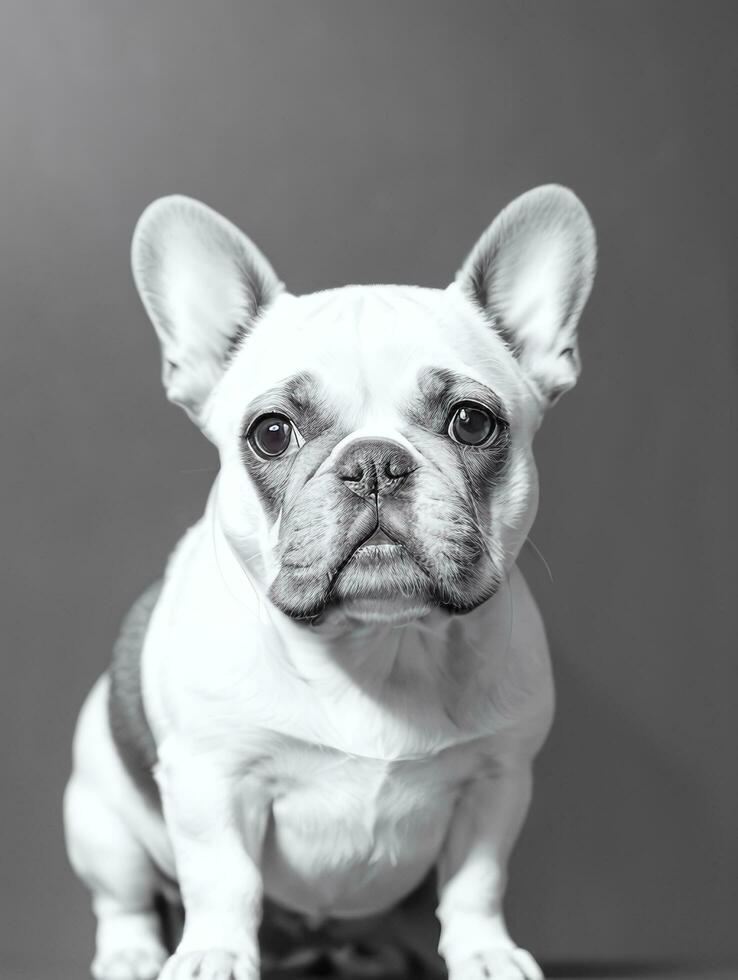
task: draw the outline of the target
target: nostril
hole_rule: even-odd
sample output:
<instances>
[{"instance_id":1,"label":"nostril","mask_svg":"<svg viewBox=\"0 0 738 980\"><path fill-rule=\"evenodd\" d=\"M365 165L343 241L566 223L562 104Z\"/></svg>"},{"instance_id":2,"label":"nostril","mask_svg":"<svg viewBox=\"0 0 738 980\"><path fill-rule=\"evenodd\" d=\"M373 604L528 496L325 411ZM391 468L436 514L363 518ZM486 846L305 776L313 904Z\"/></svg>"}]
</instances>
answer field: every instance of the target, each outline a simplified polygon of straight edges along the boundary
<instances>
[{"instance_id":1,"label":"nostril","mask_svg":"<svg viewBox=\"0 0 738 980\"><path fill-rule=\"evenodd\" d=\"M394 480L403 478L409 475L413 468L409 464L397 461L388 460L385 465L384 472L387 477Z\"/></svg>"},{"instance_id":2,"label":"nostril","mask_svg":"<svg viewBox=\"0 0 738 980\"><path fill-rule=\"evenodd\" d=\"M340 475L340 479L345 482L358 482L362 480L364 476L364 471L361 467L357 467L355 470L351 471L344 470Z\"/></svg>"}]
</instances>

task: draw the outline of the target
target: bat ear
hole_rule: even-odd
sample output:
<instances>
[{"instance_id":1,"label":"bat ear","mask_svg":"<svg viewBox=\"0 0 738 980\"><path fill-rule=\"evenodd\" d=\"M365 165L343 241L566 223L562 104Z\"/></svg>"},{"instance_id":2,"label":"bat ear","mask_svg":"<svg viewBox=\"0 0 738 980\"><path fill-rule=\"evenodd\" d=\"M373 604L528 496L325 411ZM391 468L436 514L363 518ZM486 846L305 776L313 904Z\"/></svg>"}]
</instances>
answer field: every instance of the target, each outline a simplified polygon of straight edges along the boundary
<instances>
[{"instance_id":1,"label":"bat ear","mask_svg":"<svg viewBox=\"0 0 738 980\"><path fill-rule=\"evenodd\" d=\"M270 264L258 249L238 228L204 204L183 196L168 196L155 201L144 211L137 224L132 241L132 266L135 283L161 344L163 363L163 382L169 399L184 408L196 423L201 424L208 397L225 370L229 355L243 335L248 333L255 320L283 288Z\"/></svg>"},{"instance_id":2,"label":"bat ear","mask_svg":"<svg viewBox=\"0 0 738 980\"><path fill-rule=\"evenodd\" d=\"M549 405L576 383L581 368L577 343L577 324L592 287L596 266L596 241L594 228L586 208L572 191L557 185L546 185L534 189L517 198L502 211L477 242L455 278L462 291L486 316L510 347L525 372L540 390Z\"/></svg>"}]
</instances>

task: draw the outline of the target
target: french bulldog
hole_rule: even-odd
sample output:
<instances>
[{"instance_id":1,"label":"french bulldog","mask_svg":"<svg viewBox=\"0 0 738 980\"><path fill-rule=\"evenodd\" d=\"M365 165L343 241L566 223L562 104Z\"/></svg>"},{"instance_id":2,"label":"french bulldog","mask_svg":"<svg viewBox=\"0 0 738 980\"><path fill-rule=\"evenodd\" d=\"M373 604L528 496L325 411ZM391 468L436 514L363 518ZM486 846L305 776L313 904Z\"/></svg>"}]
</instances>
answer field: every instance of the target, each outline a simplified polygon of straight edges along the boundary
<instances>
[{"instance_id":1,"label":"french bulldog","mask_svg":"<svg viewBox=\"0 0 738 980\"><path fill-rule=\"evenodd\" d=\"M99 980L256 980L261 971L259 933L265 902L312 925L379 917L435 873L441 954L451 980L536 980L543 975L531 955L511 941L503 916L506 864L531 798L531 764L551 725L554 700L549 654L540 614L515 562L538 508L532 441L547 408L576 383L580 368L576 328L596 271L595 233L587 211L572 191L552 184L531 190L509 204L483 234L448 287L348 286L296 297L287 291L259 249L229 221L196 200L174 195L151 203L138 222L131 247L134 279L162 346L164 388L217 447L221 466L202 517L179 541L161 581L140 599L126 620L112 660L83 705L75 735L73 770L65 795L65 832L71 864L91 891L97 928L92 974ZM162 938L156 900L180 897L185 915L181 939L171 956Z\"/></svg>"}]
</instances>

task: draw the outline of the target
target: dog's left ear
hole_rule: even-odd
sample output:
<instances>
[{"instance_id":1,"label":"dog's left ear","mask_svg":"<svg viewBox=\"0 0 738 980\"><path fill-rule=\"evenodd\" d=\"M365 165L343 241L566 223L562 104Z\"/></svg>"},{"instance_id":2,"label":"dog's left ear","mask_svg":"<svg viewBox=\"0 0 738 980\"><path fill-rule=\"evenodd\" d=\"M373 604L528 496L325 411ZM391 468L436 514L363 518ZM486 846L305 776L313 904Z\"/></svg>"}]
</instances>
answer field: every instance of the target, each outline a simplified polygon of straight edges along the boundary
<instances>
[{"instance_id":1,"label":"dog's left ear","mask_svg":"<svg viewBox=\"0 0 738 980\"><path fill-rule=\"evenodd\" d=\"M524 371L539 390L546 404L551 404L576 382L580 369L576 330L579 318L590 292L596 268L596 241L594 228L586 208L572 191L556 184L534 188L516 199L503 210L475 245L455 279L468 298L484 312L492 325L506 341Z\"/></svg>"},{"instance_id":2,"label":"dog's left ear","mask_svg":"<svg viewBox=\"0 0 738 980\"><path fill-rule=\"evenodd\" d=\"M161 343L163 362L163 382L169 399L183 407L195 422L202 425L204 408L210 393L224 372L229 354L263 309L269 305L283 288L272 267L255 245L236 227L219 214L196 200L176 195L156 200L146 209L137 223L132 242L132 269L138 290Z\"/></svg>"}]
</instances>

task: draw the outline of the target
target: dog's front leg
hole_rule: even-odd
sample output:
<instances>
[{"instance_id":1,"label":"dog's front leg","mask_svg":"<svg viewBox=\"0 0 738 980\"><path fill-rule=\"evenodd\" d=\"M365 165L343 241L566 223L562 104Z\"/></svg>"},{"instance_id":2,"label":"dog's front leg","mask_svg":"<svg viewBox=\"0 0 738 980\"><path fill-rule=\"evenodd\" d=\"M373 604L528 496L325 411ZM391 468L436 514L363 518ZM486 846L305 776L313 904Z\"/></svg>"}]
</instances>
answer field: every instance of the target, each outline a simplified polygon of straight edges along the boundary
<instances>
[{"instance_id":1,"label":"dog's front leg","mask_svg":"<svg viewBox=\"0 0 738 980\"><path fill-rule=\"evenodd\" d=\"M168 739L160 749L157 779L161 790L164 816L175 855L176 870L185 912L185 924L181 942L162 970L161 980L231 980L256 980L259 975L258 931L262 904L262 882L259 865L270 800L256 790L243 792L244 774L226 757L211 751L196 750L184 740Z\"/></svg>"},{"instance_id":2,"label":"dog's front leg","mask_svg":"<svg viewBox=\"0 0 738 980\"><path fill-rule=\"evenodd\" d=\"M441 926L439 949L447 964L450 980L541 980L542 972L529 953L516 947L508 934L503 915L502 903L506 881L507 861L526 814L531 796L531 774L530 759L501 760L468 785L456 808L438 868L439 902L437 913Z\"/></svg>"}]
</instances>

